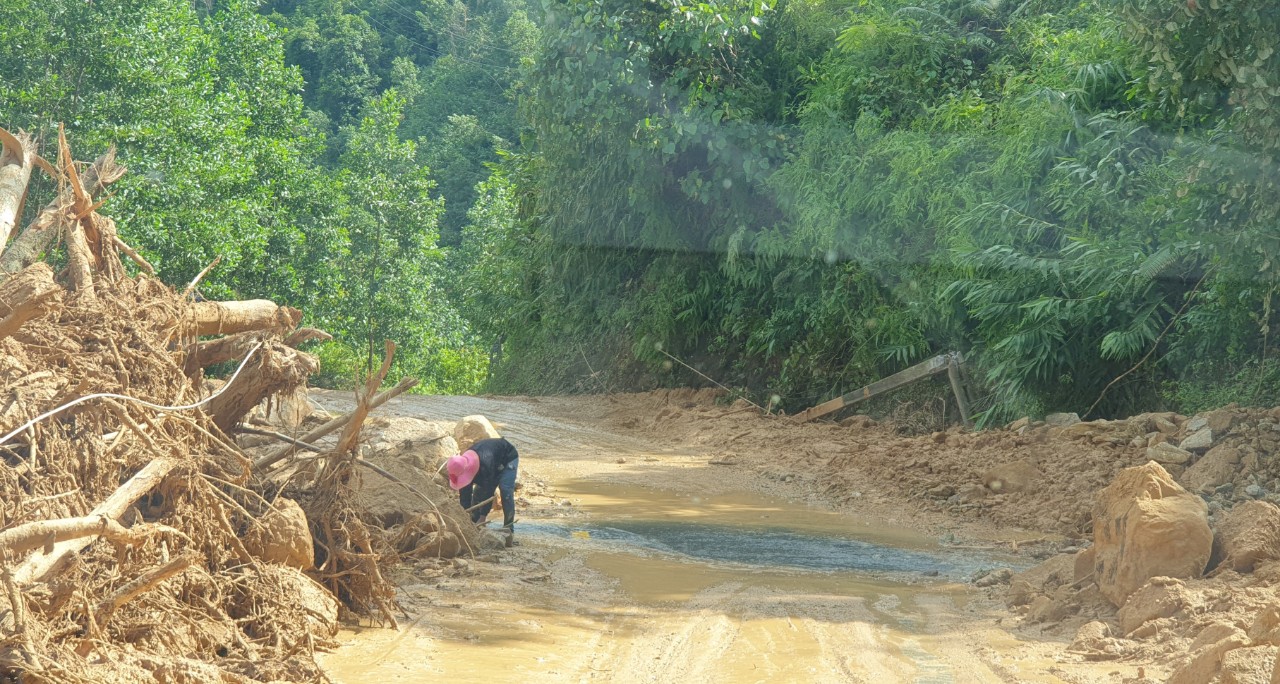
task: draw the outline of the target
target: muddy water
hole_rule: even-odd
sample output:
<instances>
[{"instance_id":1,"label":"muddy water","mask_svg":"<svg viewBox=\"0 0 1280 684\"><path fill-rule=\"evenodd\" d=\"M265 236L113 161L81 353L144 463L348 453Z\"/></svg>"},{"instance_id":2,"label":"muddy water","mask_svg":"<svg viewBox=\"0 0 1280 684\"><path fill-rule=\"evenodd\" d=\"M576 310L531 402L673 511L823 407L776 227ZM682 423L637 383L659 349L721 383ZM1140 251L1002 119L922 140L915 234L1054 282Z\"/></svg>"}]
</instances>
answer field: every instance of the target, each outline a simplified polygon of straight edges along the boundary
<instances>
[{"instance_id":1,"label":"muddy water","mask_svg":"<svg viewBox=\"0 0 1280 684\"><path fill-rule=\"evenodd\" d=\"M983 665L945 643L960 637L944 625L964 606L968 590L950 581L981 562L943 550L916 534L748 492L697 495L585 479L562 483L561 492L572 496L581 514L573 519L525 520L520 523L521 553L541 554L547 575L494 581L501 586L475 601L462 594L454 604L449 589L427 592L436 613L398 631L370 630L346 635L355 645L325 663L338 682L428 682L443 676L452 681L885 681L928 682L1001 681Z\"/></svg>"},{"instance_id":2,"label":"muddy water","mask_svg":"<svg viewBox=\"0 0 1280 684\"><path fill-rule=\"evenodd\" d=\"M486 562L471 562L451 577L402 577L401 599L410 616L399 629L352 629L339 636L346 645L322 660L334 680L345 683L440 682L1057 682L1052 663L1025 649L971 603L972 591L958 581L978 566L997 564L998 560L946 551L930 539L883 521L864 519L765 495L742 485L743 477L681 453L650 453L644 443L539 417L529 406L511 402L450 408L438 402L399 406L408 415L485 413L506 423L508 433L538 447L539 459L522 460L522 474L543 479L570 515L549 515L547 507L531 506L516 525L521 545Z\"/></svg>"}]
</instances>

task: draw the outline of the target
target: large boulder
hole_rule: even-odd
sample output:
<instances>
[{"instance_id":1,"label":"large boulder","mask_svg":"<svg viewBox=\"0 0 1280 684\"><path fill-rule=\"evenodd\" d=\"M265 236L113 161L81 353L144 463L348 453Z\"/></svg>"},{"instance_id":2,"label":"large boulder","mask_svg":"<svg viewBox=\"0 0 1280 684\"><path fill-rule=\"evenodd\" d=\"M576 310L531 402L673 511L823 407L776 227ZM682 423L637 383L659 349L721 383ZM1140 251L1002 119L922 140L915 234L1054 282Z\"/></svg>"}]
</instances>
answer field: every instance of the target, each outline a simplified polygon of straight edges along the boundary
<instances>
[{"instance_id":1,"label":"large boulder","mask_svg":"<svg viewBox=\"0 0 1280 684\"><path fill-rule=\"evenodd\" d=\"M470 415L459 420L454 430L454 438L460 451L464 451L476 442L484 439L501 437L499 433L488 419L482 415Z\"/></svg>"},{"instance_id":2,"label":"large boulder","mask_svg":"<svg viewBox=\"0 0 1280 684\"><path fill-rule=\"evenodd\" d=\"M1043 473L1033 464L1027 460L1020 460L993 467L982 476L983 485L994 492L1003 493L1020 492L1034 490L1043 477Z\"/></svg>"},{"instance_id":3,"label":"large boulder","mask_svg":"<svg viewBox=\"0 0 1280 684\"><path fill-rule=\"evenodd\" d=\"M1113 605L1122 606L1129 595L1153 577L1191 578L1200 576L1209 561L1213 545L1213 534L1208 525L1206 504L1198 497L1187 492L1157 463L1149 462L1144 465L1123 470L1110 485L1100 492L1093 511L1095 559L1095 579L1101 592Z\"/></svg>"},{"instance_id":4,"label":"large boulder","mask_svg":"<svg viewBox=\"0 0 1280 684\"><path fill-rule=\"evenodd\" d=\"M243 541L250 554L266 562L281 564L304 571L314 568L314 543L305 514L299 504L289 498L281 497L275 500L270 509L248 531Z\"/></svg>"},{"instance_id":5,"label":"large boulder","mask_svg":"<svg viewBox=\"0 0 1280 684\"><path fill-rule=\"evenodd\" d=\"M1214 540L1214 558L1221 558L1221 564L1239 572L1251 572L1256 565L1264 561L1280 559L1280 508L1267 501L1249 501L1231 509L1223 515Z\"/></svg>"}]
</instances>

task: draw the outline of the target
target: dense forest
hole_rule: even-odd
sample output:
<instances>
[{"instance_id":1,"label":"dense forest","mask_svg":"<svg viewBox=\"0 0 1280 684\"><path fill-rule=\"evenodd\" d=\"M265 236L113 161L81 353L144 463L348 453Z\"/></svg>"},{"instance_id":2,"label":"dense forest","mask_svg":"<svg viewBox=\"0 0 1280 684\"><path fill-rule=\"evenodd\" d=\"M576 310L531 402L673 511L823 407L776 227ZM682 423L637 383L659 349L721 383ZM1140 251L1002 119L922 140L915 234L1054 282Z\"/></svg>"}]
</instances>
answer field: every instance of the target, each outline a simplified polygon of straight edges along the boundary
<instances>
[{"instance_id":1,"label":"dense forest","mask_svg":"<svg viewBox=\"0 0 1280 684\"><path fill-rule=\"evenodd\" d=\"M987 422L1060 409L1103 416L1160 408L1189 412L1224 402L1280 404L1280 371L1269 332L1280 281L1280 215L1275 158L1280 142L1280 13L1266 0L812 0L748 1L520 0L114 0L109 2L0 0L0 125L49 137L63 121L83 156L117 143L130 172L109 202L122 231L173 283L185 283L219 255L223 260L202 285L208 297L252 293L301 307L337 339L320 347L327 383L348 383L387 337L402 343L396 375L419 375L430 392L596 392L704 382L690 367L757 400L795 410L945 351L962 350L972 362Z\"/></svg>"}]
</instances>

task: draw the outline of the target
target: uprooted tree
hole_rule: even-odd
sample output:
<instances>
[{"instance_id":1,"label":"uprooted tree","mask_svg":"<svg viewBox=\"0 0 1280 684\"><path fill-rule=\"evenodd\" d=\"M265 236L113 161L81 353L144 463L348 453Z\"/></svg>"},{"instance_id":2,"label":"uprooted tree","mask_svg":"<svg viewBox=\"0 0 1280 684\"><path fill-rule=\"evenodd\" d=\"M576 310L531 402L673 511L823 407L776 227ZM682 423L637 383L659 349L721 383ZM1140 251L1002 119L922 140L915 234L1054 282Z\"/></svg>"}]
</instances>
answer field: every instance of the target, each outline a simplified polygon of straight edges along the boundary
<instances>
[{"instance_id":1,"label":"uprooted tree","mask_svg":"<svg viewBox=\"0 0 1280 684\"><path fill-rule=\"evenodd\" d=\"M302 388L319 363L297 346L326 334L299 326L302 312L267 301L202 302L161 282L149 264L117 235L113 220L99 213L107 188L125 173L110 150L88 166L75 163L64 135L59 131L56 164L43 160L32 137L0 131L0 490L0 676L26 681L240 682L323 679L312 653L333 635L341 608L393 623L394 593L379 566L396 555L379 531L367 526L351 496L360 427L369 409L413 385L409 381L376 396L395 348L389 344L383 371L370 379L354 414L322 425L299 444L343 429L337 446L309 459L309 468L289 467L297 448L291 445L255 462L231 439L237 425L263 401ZM30 178L41 172L54 177L58 192L20 231ZM239 368L226 382L205 379L205 368L230 361ZM302 553L280 556L261 547L290 543ZM132 260L138 275L129 275L120 254Z\"/></svg>"}]
</instances>

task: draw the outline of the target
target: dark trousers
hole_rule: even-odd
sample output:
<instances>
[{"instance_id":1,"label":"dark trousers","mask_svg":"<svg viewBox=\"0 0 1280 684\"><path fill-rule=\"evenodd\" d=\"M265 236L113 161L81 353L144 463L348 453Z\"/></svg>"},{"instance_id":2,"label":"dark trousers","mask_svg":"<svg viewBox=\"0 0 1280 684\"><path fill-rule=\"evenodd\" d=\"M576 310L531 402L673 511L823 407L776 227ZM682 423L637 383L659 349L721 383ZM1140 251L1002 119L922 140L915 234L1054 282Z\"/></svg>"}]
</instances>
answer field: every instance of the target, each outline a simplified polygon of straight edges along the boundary
<instances>
[{"instance_id":1,"label":"dark trousers","mask_svg":"<svg viewBox=\"0 0 1280 684\"><path fill-rule=\"evenodd\" d=\"M518 468L518 457L506 465L503 471L499 473L497 490L501 495L502 508L505 528L512 528L515 515L515 498L514 494ZM472 512L473 522L480 522L486 519L492 508L492 501ZM484 492L474 491L472 500L483 500L491 497L494 492Z\"/></svg>"}]
</instances>

